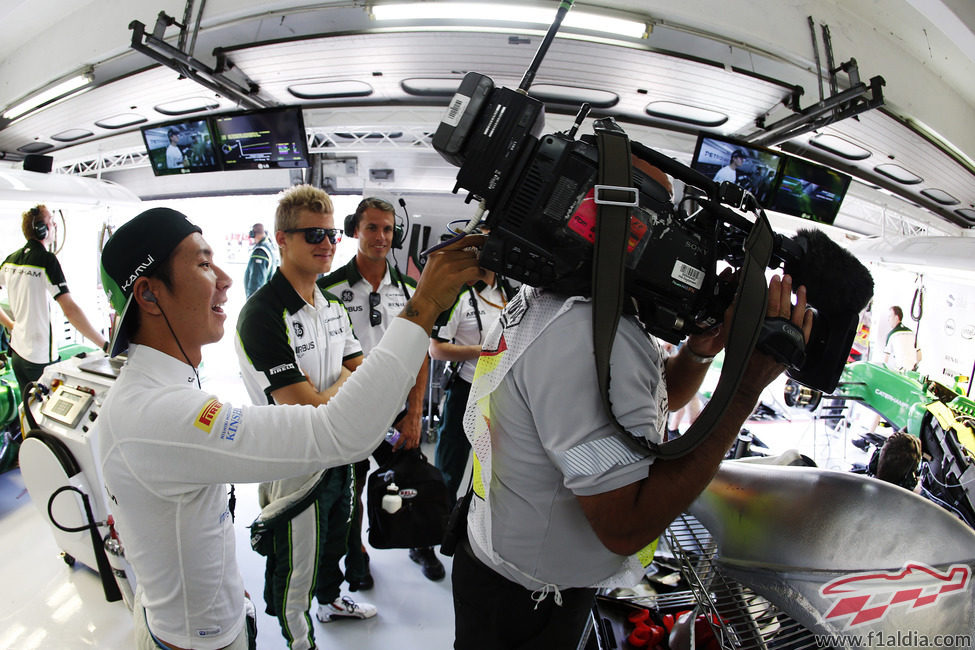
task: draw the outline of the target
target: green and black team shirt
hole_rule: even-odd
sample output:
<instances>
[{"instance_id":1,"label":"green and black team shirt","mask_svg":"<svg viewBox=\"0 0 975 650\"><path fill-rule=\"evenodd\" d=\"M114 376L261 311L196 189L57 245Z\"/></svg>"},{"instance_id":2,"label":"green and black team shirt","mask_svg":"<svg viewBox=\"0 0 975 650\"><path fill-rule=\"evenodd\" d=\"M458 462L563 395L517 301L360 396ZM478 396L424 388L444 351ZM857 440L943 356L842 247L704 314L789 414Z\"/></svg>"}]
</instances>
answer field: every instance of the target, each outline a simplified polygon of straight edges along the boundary
<instances>
[{"instance_id":1,"label":"green and black team shirt","mask_svg":"<svg viewBox=\"0 0 975 650\"><path fill-rule=\"evenodd\" d=\"M47 364L58 360L51 324L51 307L49 297L56 298L69 292L63 272L55 255L44 248L40 241L31 239L22 248L9 255L0 267L0 286L5 287L15 324L10 343L11 347L22 358L35 364Z\"/></svg>"},{"instance_id":2,"label":"green and black team shirt","mask_svg":"<svg viewBox=\"0 0 975 650\"><path fill-rule=\"evenodd\" d=\"M387 271L379 286L378 301L374 298L375 305L370 306L370 294L374 293L371 284L361 277L354 256L346 265L317 281L322 290L339 297L345 305L353 324L354 331L366 355L377 344L392 321L403 309L415 290L416 282L387 264ZM374 310L378 317L369 318Z\"/></svg>"},{"instance_id":3,"label":"green and black team shirt","mask_svg":"<svg viewBox=\"0 0 975 650\"><path fill-rule=\"evenodd\" d=\"M258 290L245 304L239 315L235 345L245 386L253 404L273 404L272 391L309 379L319 391L337 381L346 360L362 355L362 347L354 335L348 313L340 300L324 291L316 293L314 306L305 302L282 273L278 269L269 282Z\"/></svg>"}]
</instances>

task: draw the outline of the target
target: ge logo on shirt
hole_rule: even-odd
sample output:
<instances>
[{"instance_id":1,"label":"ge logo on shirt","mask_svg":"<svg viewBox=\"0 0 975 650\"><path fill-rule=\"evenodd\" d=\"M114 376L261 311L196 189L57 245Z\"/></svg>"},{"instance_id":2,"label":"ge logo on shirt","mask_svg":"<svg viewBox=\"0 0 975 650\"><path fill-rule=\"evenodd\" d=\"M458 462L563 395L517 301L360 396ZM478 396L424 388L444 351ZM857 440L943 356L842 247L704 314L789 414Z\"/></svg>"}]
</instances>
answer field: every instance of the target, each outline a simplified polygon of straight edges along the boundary
<instances>
[{"instance_id":1,"label":"ge logo on shirt","mask_svg":"<svg viewBox=\"0 0 975 650\"><path fill-rule=\"evenodd\" d=\"M342 301L346 303L350 302L354 300L354 293L350 290L347 289L342 292L341 297Z\"/></svg>"},{"instance_id":2,"label":"ge logo on shirt","mask_svg":"<svg viewBox=\"0 0 975 650\"><path fill-rule=\"evenodd\" d=\"M298 321L293 321L293 329L297 337L301 338L304 334L303 325Z\"/></svg>"}]
</instances>

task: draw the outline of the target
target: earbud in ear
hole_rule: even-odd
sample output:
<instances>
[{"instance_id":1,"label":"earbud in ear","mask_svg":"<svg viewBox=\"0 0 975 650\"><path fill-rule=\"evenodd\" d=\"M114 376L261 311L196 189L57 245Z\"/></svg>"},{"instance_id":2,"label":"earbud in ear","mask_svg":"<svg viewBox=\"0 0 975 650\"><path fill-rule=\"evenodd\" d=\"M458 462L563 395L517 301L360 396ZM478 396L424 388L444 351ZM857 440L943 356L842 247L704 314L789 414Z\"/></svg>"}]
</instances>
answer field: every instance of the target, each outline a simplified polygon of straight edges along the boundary
<instances>
[{"instance_id":1,"label":"earbud in ear","mask_svg":"<svg viewBox=\"0 0 975 650\"><path fill-rule=\"evenodd\" d=\"M147 289L143 291L142 297L145 301L152 303L156 303L157 301L154 295L151 290Z\"/></svg>"}]
</instances>

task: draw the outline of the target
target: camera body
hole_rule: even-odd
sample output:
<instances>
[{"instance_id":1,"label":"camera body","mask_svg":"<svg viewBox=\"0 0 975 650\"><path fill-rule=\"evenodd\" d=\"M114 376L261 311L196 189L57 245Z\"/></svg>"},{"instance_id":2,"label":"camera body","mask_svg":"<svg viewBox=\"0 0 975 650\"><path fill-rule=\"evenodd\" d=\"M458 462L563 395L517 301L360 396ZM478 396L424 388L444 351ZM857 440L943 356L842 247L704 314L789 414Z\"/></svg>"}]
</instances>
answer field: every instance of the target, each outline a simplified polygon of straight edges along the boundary
<instances>
[{"instance_id":1,"label":"camera body","mask_svg":"<svg viewBox=\"0 0 975 650\"><path fill-rule=\"evenodd\" d=\"M486 76L471 72L463 80L433 138L433 146L448 161L460 167L454 192L464 189L485 204L490 234L481 251L480 265L528 285L553 288L573 296L590 294L597 211L595 189L599 166L599 150L594 136L573 137L584 111L570 132L540 135L544 122L543 104L521 92L496 87ZM674 343L719 324L734 297L735 284L718 275L719 261L739 270L744 262L743 245L753 224L736 210L741 204L741 191L730 183L719 186L694 170L633 141L637 159L631 172L639 203L629 207L629 237L625 254L625 293L638 303L640 317L650 334ZM862 265L818 232L790 240L777 235L770 268L782 266L799 282L806 282L810 304L819 310L802 368L789 368L792 378L819 390L833 391L848 355L860 312L872 294L872 280ZM672 204L669 191L657 182L640 160L659 168L701 192L693 217ZM830 280L852 284L857 279L842 304L834 298Z\"/></svg>"}]
</instances>

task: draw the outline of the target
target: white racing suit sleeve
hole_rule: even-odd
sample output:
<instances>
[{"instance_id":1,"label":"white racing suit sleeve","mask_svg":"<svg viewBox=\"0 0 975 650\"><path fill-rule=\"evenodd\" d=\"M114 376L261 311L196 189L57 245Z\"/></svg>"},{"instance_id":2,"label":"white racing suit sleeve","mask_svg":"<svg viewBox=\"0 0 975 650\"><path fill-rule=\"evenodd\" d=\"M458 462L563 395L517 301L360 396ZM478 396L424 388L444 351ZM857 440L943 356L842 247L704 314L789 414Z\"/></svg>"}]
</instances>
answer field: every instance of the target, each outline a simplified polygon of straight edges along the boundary
<instances>
[{"instance_id":1,"label":"white racing suit sleeve","mask_svg":"<svg viewBox=\"0 0 975 650\"><path fill-rule=\"evenodd\" d=\"M429 337L421 327L400 317L394 319L381 342L327 405L317 407L297 405L235 406L191 387L178 387L156 397L156 403L139 408L138 397L129 402L134 412L144 415L143 434L120 444L120 453L129 459L130 468L148 484L160 487L168 484L174 487L197 482L205 475L210 483L268 481L362 460L379 445L415 381L416 374L428 346ZM179 454L180 463L152 462L161 455ZM140 445L137 455L128 453L128 445Z\"/></svg>"}]
</instances>

